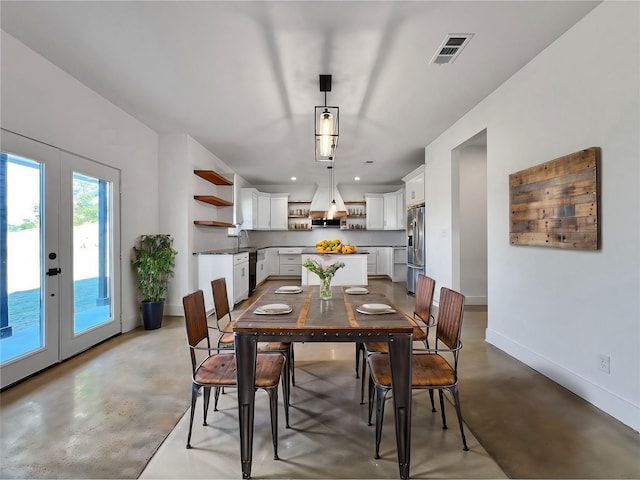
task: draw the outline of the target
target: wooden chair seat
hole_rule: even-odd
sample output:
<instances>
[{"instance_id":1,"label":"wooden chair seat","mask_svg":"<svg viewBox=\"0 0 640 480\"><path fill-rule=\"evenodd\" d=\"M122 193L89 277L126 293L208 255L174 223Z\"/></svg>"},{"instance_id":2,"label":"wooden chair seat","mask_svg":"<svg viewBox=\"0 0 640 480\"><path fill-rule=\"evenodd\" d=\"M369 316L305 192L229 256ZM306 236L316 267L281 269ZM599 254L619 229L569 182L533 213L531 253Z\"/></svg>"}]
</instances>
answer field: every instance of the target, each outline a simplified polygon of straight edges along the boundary
<instances>
[{"instance_id":1,"label":"wooden chair seat","mask_svg":"<svg viewBox=\"0 0 640 480\"><path fill-rule=\"evenodd\" d=\"M204 386L210 386L229 387L236 386L236 366L235 355L231 354L217 354L209 357L203 361L194 374L194 382ZM256 375L255 386L258 388L269 388L277 386L284 363L284 357L280 355L259 354L257 358L256 365Z\"/></svg>"},{"instance_id":2,"label":"wooden chair seat","mask_svg":"<svg viewBox=\"0 0 640 480\"><path fill-rule=\"evenodd\" d=\"M435 354L422 354L416 353L412 355L412 388L427 388L437 386L441 388L447 385L454 385L456 382L456 375L454 370L448 362L441 355ZM371 368L371 372L374 382L385 387L391 387L391 375L388 355L373 355L368 359Z\"/></svg>"}]
</instances>

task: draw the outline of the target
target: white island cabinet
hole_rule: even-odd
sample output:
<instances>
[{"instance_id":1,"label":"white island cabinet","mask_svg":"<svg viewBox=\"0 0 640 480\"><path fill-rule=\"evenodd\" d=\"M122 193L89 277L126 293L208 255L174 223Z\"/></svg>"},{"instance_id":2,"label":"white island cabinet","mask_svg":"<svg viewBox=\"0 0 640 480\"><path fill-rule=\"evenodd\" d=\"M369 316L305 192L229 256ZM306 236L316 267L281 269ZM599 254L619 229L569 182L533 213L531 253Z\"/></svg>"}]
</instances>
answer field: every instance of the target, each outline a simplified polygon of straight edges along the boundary
<instances>
[{"instance_id":1,"label":"white island cabinet","mask_svg":"<svg viewBox=\"0 0 640 480\"><path fill-rule=\"evenodd\" d=\"M322 265L329 265L338 262L343 262L345 267L338 269L331 282L332 286L361 286L368 285L367 278L367 254L313 254L303 253L301 259L303 264L309 258L316 261ZM320 285L320 280L318 276L303 267L302 270L302 285Z\"/></svg>"}]
</instances>

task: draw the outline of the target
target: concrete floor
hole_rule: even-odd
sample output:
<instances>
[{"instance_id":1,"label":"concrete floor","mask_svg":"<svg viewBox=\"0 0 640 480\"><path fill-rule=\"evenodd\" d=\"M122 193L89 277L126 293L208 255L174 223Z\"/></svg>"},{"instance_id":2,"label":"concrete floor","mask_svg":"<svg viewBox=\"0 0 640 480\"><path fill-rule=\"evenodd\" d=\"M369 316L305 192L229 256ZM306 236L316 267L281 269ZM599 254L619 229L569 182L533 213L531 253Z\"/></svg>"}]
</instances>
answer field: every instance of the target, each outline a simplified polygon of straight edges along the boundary
<instances>
[{"instance_id":1,"label":"concrete floor","mask_svg":"<svg viewBox=\"0 0 640 480\"><path fill-rule=\"evenodd\" d=\"M194 422L194 450L184 450L187 425L183 417L190 399L190 367L182 318L169 316L161 329L153 331L136 330L110 340L74 358L34 376L0 394L0 478L240 478L239 454L234 391L222 397L220 412L210 413L210 426L202 427L200 419ZM483 342L487 311L469 306L465 315L460 375L460 392L470 451L462 452L458 429L441 430L438 415L425 408L425 392L415 393L413 420L412 478L640 478L640 437L634 431L514 359ZM292 429L285 429L280 415L280 461L273 461L270 440L260 422L266 418L266 399L258 393L253 478L397 478L392 417L386 419L380 461L373 460L373 428L365 426L366 406L359 406L359 385L353 374L353 346L304 344L296 347L298 386L293 390ZM405 294L404 285L376 280L372 283L385 291L399 308L411 313L414 298ZM248 307L249 300L238 306L236 312ZM455 421L455 414L448 410L450 425ZM201 419L201 402L196 417Z\"/></svg>"}]
</instances>

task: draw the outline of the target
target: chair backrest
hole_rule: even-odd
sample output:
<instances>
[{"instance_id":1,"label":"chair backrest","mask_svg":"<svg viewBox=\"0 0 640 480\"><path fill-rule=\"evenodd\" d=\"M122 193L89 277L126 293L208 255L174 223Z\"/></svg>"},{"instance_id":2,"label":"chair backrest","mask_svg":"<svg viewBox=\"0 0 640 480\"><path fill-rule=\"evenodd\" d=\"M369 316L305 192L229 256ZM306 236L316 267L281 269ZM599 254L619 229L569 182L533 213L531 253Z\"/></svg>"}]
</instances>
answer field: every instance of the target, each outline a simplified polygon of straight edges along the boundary
<instances>
[{"instance_id":1,"label":"chair backrest","mask_svg":"<svg viewBox=\"0 0 640 480\"><path fill-rule=\"evenodd\" d=\"M435 288L435 280L422 274L419 274L417 284L415 296L415 301L414 316L416 316L426 324L429 324L431 310Z\"/></svg>"},{"instance_id":2,"label":"chair backrest","mask_svg":"<svg viewBox=\"0 0 640 480\"><path fill-rule=\"evenodd\" d=\"M220 321L225 315L229 316L228 320L231 320L226 284L226 279L223 277L211 281L211 284L214 302L216 317L218 325L220 329Z\"/></svg>"},{"instance_id":3,"label":"chair backrest","mask_svg":"<svg viewBox=\"0 0 640 480\"><path fill-rule=\"evenodd\" d=\"M464 295L445 287L441 287L440 294L436 335L437 341L441 341L450 349L455 349L459 345L462 323L465 299Z\"/></svg>"},{"instance_id":4,"label":"chair backrest","mask_svg":"<svg viewBox=\"0 0 640 480\"><path fill-rule=\"evenodd\" d=\"M195 347L205 339L207 340L207 348L210 348L207 320L203 293L201 289L182 298L185 317L185 323L188 343L190 347ZM192 367L195 372L196 366L196 357L194 349L190 348Z\"/></svg>"}]
</instances>

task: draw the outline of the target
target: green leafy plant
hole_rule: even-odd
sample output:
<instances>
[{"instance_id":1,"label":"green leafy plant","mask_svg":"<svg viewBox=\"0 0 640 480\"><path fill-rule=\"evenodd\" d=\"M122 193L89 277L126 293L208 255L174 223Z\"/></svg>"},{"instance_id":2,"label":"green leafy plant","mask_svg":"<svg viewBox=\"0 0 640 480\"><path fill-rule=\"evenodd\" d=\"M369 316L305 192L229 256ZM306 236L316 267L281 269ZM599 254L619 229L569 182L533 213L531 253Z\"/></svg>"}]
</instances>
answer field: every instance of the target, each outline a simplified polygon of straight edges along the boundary
<instances>
[{"instance_id":1,"label":"green leafy plant","mask_svg":"<svg viewBox=\"0 0 640 480\"><path fill-rule=\"evenodd\" d=\"M319 263L311 258L307 258L303 264L303 266L313 273L315 273L320 279L332 278L336 272L340 268L345 267L345 264L342 262L337 262L330 265L323 266Z\"/></svg>"},{"instance_id":2,"label":"green leafy plant","mask_svg":"<svg viewBox=\"0 0 640 480\"><path fill-rule=\"evenodd\" d=\"M163 300L167 290L169 278L174 275L175 258L178 252L172 247L173 240L170 235L162 234L154 235L142 235L138 240L137 245L133 247L133 257L130 263L136 268L138 275L138 287L142 294L143 301L159 301Z\"/></svg>"}]
</instances>

